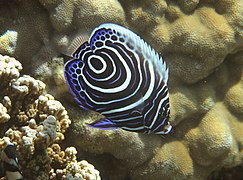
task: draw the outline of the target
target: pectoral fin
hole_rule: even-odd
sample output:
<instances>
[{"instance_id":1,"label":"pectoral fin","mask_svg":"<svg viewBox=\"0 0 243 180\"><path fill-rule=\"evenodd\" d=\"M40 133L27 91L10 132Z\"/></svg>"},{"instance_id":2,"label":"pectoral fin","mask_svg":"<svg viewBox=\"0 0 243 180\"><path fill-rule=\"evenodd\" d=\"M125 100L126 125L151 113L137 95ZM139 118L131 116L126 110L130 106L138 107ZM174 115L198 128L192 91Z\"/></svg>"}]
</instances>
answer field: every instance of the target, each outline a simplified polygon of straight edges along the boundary
<instances>
[{"instance_id":1,"label":"pectoral fin","mask_svg":"<svg viewBox=\"0 0 243 180\"><path fill-rule=\"evenodd\" d=\"M100 119L94 122L89 124L87 123L86 123L89 127L93 128L97 128L103 130L113 130L118 128L120 127L117 127L116 123L114 123L110 120L106 118L101 118L103 119Z\"/></svg>"}]
</instances>

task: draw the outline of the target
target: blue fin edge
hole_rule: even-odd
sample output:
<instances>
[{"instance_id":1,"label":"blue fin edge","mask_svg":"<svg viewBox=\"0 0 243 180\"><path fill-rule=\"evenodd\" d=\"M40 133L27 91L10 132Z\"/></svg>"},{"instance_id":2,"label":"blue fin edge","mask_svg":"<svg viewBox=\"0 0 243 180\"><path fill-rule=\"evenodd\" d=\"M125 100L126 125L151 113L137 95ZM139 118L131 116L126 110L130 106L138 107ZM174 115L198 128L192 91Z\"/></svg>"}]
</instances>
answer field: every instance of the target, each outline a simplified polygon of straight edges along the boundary
<instances>
[{"instance_id":1,"label":"blue fin edge","mask_svg":"<svg viewBox=\"0 0 243 180\"><path fill-rule=\"evenodd\" d=\"M117 123L112 122L111 120L106 118L101 118L103 119L100 119L94 122L89 124L87 122L86 125L92 128L97 128L103 130L113 130L119 128L116 124Z\"/></svg>"}]
</instances>

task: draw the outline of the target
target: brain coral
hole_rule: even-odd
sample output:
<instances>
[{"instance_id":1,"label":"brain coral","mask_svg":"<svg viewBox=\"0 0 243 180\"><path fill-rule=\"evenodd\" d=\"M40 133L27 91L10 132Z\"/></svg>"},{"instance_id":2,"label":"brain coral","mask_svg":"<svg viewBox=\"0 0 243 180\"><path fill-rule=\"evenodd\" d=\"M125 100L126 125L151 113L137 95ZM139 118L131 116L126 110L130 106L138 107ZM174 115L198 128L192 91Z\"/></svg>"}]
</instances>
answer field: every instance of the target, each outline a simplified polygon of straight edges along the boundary
<instances>
[{"instance_id":1,"label":"brain coral","mask_svg":"<svg viewBox=\"0 0 243 180\"><path fill-rule=\"evenodd\" d=\"M228 168L242 164L242 133L243 71L243 15L243 0L224 0L220 1L200 0L188 1L184 0L174 1L158 0L130 1L126 0L122 1L113 0L91 1L82 0L78 1L70 1L64 0L52 1L40 0L38 1L11 1L6 4L1 2L0 8L3 15L0 24L2 36L9 30L13 30L18 33L16 46L13 54L17 57L28 67L28 71L44 80L48 89L52 91L66 105L73 120L72 130L68 130L68 144L77 148L82 156L89 156L94 159L91 154L95 154L95 163L100 166L103 176L107 179L206 179L212 171L217 170L223 167ZM72 102L63 79L61 58L53 58L56 54L63 53L74 37L83 33L90 33L93 28L104 22L112 22L127 26L142 37L164 57L170 69L169 84L171 104L171 120L175 128L174 133L164 138L120 131L100 131L87 128L83 123L97 119L99 115L78 109L77 104ZM30 107L31 111L21 109L18 113L17 120L25 121L25 114L35 114L35 108ZM26 82L23 77L23 81L16 86L24 92L26 84L41 89L41 84L35 84L30 80ZM4 97L3 106L11 108L12 104L8 97ZM54 108L50 105L45 112L52 112ZM44 104L50 97L41 96ZM4 52L10 47L4 47L0 52ZM11 39L12 38L8 38L7 46Z\"/></svg>"}]
</instances>

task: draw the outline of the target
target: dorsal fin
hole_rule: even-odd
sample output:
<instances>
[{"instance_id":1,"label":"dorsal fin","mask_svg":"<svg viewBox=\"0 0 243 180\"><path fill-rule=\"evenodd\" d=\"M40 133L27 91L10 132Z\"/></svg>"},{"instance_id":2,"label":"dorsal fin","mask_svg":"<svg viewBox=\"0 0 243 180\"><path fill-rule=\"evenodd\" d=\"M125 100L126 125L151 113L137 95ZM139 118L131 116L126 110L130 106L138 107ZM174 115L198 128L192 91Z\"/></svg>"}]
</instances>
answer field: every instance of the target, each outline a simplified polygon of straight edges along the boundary
<instances>
[{"instance_id":1,"label":"dorsal fin","mask_svg":"<svg viewBox=\"0 0 243 180\"><path fill-rule=\"evenodd\" d=\"M89 40L89 36L88 33L81 33L83 34L79 34L74 37L66 51L66 55L73 57L73 53L83 44Z\"/></svg>"}]
</instances>

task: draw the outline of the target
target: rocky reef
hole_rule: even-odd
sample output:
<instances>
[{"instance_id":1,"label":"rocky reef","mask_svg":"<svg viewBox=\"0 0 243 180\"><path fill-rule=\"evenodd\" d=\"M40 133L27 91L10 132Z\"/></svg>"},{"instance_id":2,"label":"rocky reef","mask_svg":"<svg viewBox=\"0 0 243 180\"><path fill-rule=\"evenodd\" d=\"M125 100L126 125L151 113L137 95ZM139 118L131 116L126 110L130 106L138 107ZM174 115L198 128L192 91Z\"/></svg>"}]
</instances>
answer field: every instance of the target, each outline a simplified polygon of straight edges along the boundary
<instances>
[{"instance_id":1,"label":"rocky reef","mask_svg":"<svg viewBox=\"0 0 243 180\"><path fill-rule=\"evenodd\" d=\"M18 58L25 68L24 72L45 82L47 91L52 94L64 104L72 120L71 127L67 129L65 143L79 150L79 156L90 158L100 170L102 175L106 179L190 179L206 179L214 171L219 171L223 168L230 168L242 165L243 149L243 125L242 121L243 113L243 2L239 0L226 0L218 1L208 0L180 1L152 0L138 0L130 1L104 0L98 1L91 0L69 1L65 0L53 1L42 0L36 1L5 1L0 1L0 7L2 14L0 21L1 29L0 44L0 52ZM66 50L73 39L83 33L89 34L93 28L104 22L111 22L120 24L127 27L138 34L163 56L170 69L169 84L171 107L171 121L174 128L174 133L164 138L153 135L145 135L126 132L121 130L113 131L101 131L85 127L84 122L96 121L99 115L85 111L79 109L69 93L63 77L63 60L61 56ZM32 118L40 115L41 120L36 120L37 124L47 119L48 115L53 115L59 123L60 119L53 114L56 106L51 104L55 101L51 95L41 95L45 85L40 81L23 76L17 80L9 87L10 80L19 76L18 72L23 68L19 62L15 66L10 63L4 76L5 82L0 84L1 93L11 91L14 98L2 96L0 107L0 118L3 123L13 123L13 114L18 124L27 123ZM59 150L47 151L53 153L66 152ZM17 103L13 103L11 99L16 99ZM27 100L19 102L22 97ZM59 175L62 175L63 171L59 171ZM0 73L1 83L3 77ZM55 144L54 148L60 149ZM39 109L37 114L36 105ZM31 90L24 88L28 86ZM5 130L9 129L4 126Z\"/></svg>"}]
</instances>

